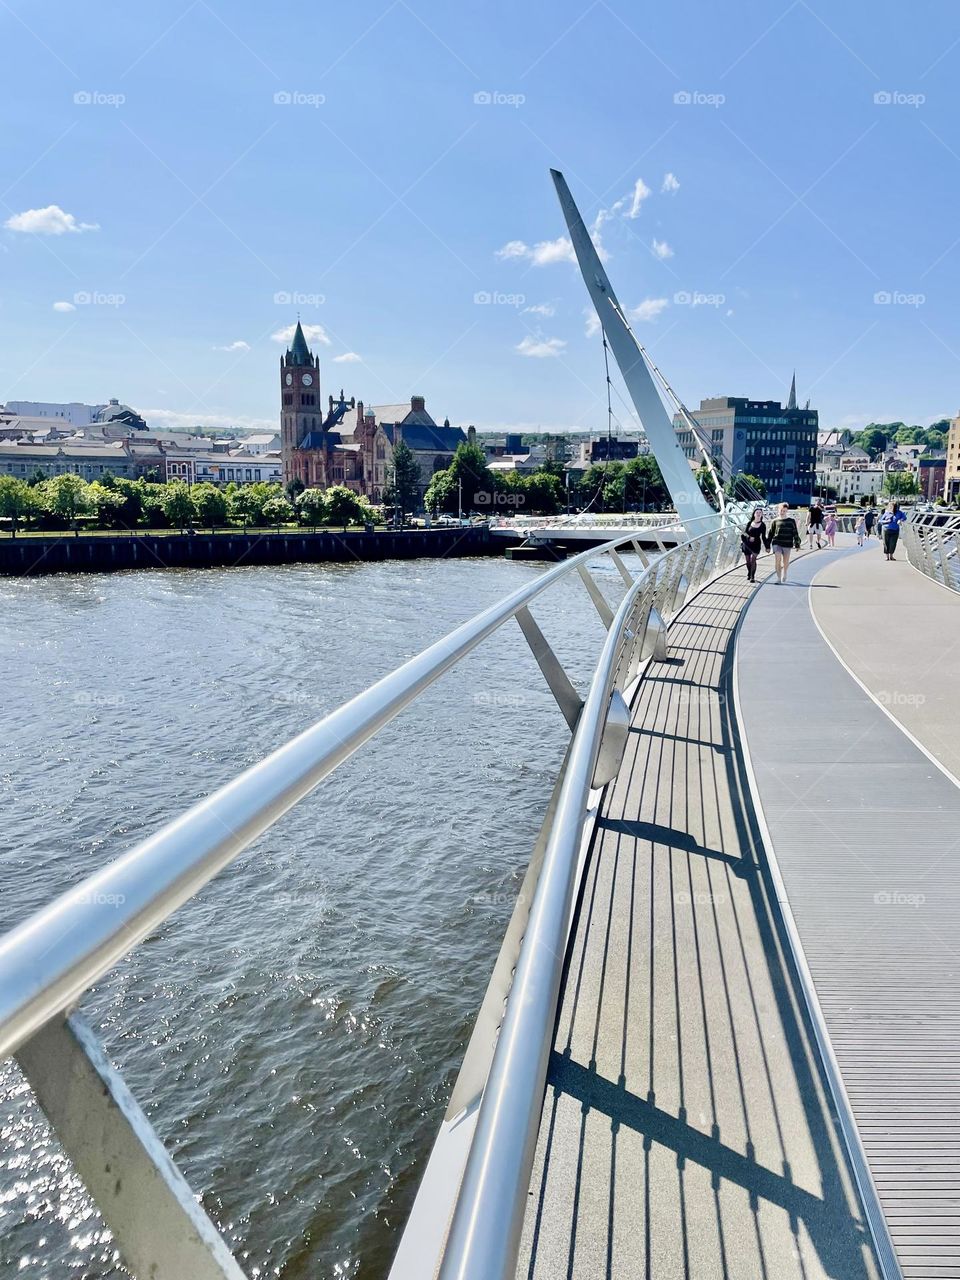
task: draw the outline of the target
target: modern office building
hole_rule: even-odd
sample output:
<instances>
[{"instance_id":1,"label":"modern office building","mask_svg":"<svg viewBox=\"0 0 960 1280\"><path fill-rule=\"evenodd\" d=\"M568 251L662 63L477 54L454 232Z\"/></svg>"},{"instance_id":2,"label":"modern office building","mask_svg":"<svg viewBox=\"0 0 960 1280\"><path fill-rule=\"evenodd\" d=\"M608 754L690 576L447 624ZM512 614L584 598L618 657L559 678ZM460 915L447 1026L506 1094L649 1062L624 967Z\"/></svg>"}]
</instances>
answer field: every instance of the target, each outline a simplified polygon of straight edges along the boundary
<instances>
[{"instance_id":1,"label":"modern office building","mask_svg":"<svg viewBox=\"0 0 960 1280\"><path fill-rule=\"evenodd\" d=\"M713 462L725 485L737 475L749 474L762 480L769 499L799 505L808 504L815 489L815 472L818 438L818 412L808 407L798 409L794 378L786 408L778 401L758 401L736 397L705 398L693 415L710 450ZM675 414L674 427L680 444L692 467L698 468L702 460L702 452L691 428L680 415Z\"/></svg>"}]
</instances>

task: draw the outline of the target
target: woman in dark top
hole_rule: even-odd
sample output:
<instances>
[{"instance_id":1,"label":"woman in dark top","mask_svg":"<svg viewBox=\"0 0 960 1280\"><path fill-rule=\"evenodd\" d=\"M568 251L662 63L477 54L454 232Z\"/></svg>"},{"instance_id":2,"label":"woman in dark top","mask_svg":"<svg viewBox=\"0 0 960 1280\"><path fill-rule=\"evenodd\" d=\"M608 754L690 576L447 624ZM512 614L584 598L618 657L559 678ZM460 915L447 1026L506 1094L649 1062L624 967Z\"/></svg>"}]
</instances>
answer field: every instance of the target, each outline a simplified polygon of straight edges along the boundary
<instances>
[{"instance_id":1,"label":"woman in dark top","mask_svg":"<svg viewBox=\"0 0 960 1280\"><path fill-rule=\"evenodd\" d=\"M779 504L776 517L772 522L764 543L769 550L772 546L775 557L775 568L778 584L785 584L791 551L800 549L801 543L798 527L795 520L788 515L789 507L786 502Z\"/></svg>"},{"instance_id":2,"label":"woman in dark top","mask_svg":"<svg viewBox=\"0 0 960 1280\"><path fill-rule=\"evenodd\" d=\"M812 551L815 539L818 550L821 546L821 533L823 529L824 515L823 509L819 499L814 499L809 508L807 532L809 547Z\"/></svg>"},{"instance_id":3,"label":"woman in dark top","mask_svg":"<svg viewBox=\"0 0 960 1280\"><path fill-rule=\"evenodd\" d=\"M758 507L754 510L751 522L742 530L741 546L745 559L747 571L747 581L755 582L757 559L766 538L766 528L763 518L763 509Z\"/></svg>"}]
</instances>

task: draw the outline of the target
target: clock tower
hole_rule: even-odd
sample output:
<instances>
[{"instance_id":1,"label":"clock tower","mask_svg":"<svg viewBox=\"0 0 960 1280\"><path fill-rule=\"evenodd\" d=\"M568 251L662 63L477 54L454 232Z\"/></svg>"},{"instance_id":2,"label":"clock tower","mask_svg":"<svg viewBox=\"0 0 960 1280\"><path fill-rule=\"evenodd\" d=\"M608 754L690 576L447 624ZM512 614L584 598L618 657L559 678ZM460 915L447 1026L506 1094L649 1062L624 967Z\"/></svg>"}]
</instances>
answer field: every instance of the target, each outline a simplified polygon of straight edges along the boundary
<instances>
[{"instance_id":1,"label":"clock tower","mask_svg":"<svg viewBox=\"0 0 960 1280\"><path fill-rule=\"evenodd\" d=\"M310 432L321 429L323 419L319 395L319 357L312 355L308 348L299 318L291 346L280 359L281 395L281 446L283 466L283 479L285 486L298 475L300 469L296 466L295 451Z\"/></svg>"}]
</instances>

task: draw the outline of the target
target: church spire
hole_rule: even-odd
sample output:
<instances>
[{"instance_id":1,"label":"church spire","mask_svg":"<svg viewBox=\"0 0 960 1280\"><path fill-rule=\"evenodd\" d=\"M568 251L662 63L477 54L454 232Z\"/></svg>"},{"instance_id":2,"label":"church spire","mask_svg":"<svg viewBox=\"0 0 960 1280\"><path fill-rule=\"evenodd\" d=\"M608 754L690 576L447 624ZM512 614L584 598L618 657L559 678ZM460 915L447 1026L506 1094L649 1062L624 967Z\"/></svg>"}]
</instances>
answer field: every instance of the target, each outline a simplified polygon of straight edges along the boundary
<instances>
[{"instance_id":1,"label":"church spire","mask_svg":"<svg viewBox=\"0 0 960 1280\"><path fill-rule=\"evenodd\" d=\"M797 410L796 387L796 381L795 370L792 379L788 402L787 407L786 405L787 410Z\"/></svg>"},{"instance_id":2,"label":"church spire","mask_svg":"<svg viewBox=\"0 0 960 1280\"><path fill-rule=\"evenodd\" d=\"M288 352L288 363L298 366L311 365L313 362L311 356L299 318L298 319L291 348Z\"/></svg>"}]
</instances>

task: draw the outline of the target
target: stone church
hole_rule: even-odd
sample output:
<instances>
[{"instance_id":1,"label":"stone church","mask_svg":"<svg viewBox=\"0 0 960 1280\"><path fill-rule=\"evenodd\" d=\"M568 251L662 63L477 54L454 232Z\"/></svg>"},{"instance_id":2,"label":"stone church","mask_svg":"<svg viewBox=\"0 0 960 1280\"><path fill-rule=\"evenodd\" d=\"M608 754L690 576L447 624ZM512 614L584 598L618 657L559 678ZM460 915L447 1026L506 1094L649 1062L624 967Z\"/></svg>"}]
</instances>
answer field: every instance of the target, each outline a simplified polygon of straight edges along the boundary
<instances>
[{"instance_id":1,"label":"stone church","mask_svg":"<svg viewBox=\"0 0 960 1280\"><path fill-rule=\"evenodd\" d=\"M393 446L402 439L414 453L421 467L421 498L434 472L447 468L458 445L469 438L461 428L451 427L447 419L440 427L427 412L423 396L413 396L409 405L366 406L352 397L348 402L341 388L338 400L329 395L325 412L320 400L320 358L310 352L299 320L291 346L280 359L281 395L281 443L284 485L298 479L306 488L326 488L340 483L378 503L388 483ZM474 427L469 427L470 439L476 438Z\"/></svg>"}]
</instances>

